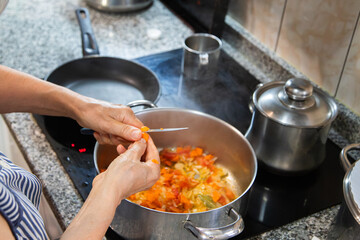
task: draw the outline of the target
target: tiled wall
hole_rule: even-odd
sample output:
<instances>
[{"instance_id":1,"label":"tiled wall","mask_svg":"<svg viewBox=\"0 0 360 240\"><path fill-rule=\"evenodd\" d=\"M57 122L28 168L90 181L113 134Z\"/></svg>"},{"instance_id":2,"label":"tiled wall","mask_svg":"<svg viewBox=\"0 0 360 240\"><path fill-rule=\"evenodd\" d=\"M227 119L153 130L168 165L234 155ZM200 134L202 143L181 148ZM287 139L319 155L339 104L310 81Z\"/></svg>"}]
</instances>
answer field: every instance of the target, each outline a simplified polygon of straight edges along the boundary
<instances>
[{"instance_id":1,"label":"tiled wall","mask_svg":"<svg viewBox=\"0 0 360 240\"><path fill-rule=\"evenodd\" d=\"M268 48L282 58L357 114L360 115L360 24L359 20L360 0L292 0L232 0L229 7L229 15L236 20Z\"/></svg>"}]
</instances>

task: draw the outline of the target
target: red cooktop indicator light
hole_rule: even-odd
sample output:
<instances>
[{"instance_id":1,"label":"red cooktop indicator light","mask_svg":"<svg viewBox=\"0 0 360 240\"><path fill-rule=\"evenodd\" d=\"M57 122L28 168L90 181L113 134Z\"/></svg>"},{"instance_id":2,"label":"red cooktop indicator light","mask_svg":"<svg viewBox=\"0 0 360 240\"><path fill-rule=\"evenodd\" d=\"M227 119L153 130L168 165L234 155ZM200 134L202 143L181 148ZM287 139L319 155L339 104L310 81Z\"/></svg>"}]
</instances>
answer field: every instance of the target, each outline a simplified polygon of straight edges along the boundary
<instances>
[{"instance_id":1,"label":"red cooktop indicator light","mask_svg":"<svg viewBox=\"0 0 360 240\"><path fill-rule=\"evenodd\" d=\"M79 149L79 152L82 153L86 152L86 148L83 148Z\"/></svg>"},{"instance_id":2,"label":"red cooktop indicator light","mask_svg":"<svg viewBox=\"0 0 360 240\"><path fill-rule=\"evenodd\" d=\"M75 144L73 143L72 142L71 147L75 147Z\"/></svg>"}]
</instances>

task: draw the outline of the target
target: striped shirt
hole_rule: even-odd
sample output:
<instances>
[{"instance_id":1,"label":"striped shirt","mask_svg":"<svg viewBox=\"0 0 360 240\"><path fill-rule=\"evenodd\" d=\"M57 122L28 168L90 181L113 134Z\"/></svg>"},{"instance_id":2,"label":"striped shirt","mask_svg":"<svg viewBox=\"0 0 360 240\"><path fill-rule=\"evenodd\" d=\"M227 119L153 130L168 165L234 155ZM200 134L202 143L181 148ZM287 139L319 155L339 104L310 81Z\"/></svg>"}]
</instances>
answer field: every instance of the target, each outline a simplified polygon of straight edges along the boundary
<instances>
[{"instance_id":1,"label":"striped shirt","mask_svg":"<svg viewBox=\"0 0 360 240\"><path fill-rule=\"evenodd\" d=\"M0 152L0 213L8 223L11 230L16 239L48 239L45 229L43 220L39 213L40 195L41 197L42 187L40 181L36 177L36 176L21 168L12 163L4 154Z\"/></svg>"}]
</instances>

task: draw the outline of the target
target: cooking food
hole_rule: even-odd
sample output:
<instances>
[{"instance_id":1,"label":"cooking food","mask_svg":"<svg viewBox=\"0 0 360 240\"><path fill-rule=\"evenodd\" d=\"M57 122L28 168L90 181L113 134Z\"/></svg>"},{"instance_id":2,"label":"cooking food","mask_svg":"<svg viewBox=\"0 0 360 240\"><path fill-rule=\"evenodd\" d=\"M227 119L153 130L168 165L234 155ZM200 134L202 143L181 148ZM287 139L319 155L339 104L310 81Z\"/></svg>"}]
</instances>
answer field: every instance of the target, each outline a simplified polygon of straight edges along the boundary
<instances>
[{"instance_id":1,"label":"cooking food","mask_svg":"<svg viewBox=\"0 0 360 240\"><path fill-rule=\"evenodd\" d=\"M151 189L131 195L128 199L142 206L161 211L181 213L189 213L202 212L223 206L232 201L239 196L235 191L228 179L228 173L221 167L216 165L216 157L210 154L204 152L203 148L186 146L184 147L166 148L160 151L161 169L161 175L159 180L155 183Z\"/></svg>"}]
</instances>

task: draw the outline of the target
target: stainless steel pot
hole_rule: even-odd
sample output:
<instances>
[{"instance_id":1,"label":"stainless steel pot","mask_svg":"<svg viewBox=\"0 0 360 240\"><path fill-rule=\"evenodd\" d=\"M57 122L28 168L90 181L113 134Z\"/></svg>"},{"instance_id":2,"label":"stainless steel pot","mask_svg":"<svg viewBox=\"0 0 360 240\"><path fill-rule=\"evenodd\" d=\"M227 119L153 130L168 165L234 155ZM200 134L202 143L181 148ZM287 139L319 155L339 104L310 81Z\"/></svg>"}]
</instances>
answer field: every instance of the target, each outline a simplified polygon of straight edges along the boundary
<instances>
[{"instance_id":1,"label":"stainless steel pot","mask_svg":"<svg viewBox=\"0 0 360 240\"><path fill-rule=\"evenodd\" d=\"M347 155L349 151L354 150L360 150L360 143L356 143L347 146L343 148L340 154L340 158L342 165L346 172L343 182L343 194L344 198L343 202L340 207L339 211L331 228L327 237L328 240L338 239L337 240L343 239L350 240L360 239L360 159L352 164L349 160Z\"/></svg>"},{"instance_id":2,"label":"stainless steel pot","mask_svg":"<svg viewBox=\"0 0 360 240\"><path fill-rule=\"evenodd\" d=\"M257 163L254 151L246 139L236 128L217 118L200 112L185 109L173 108L158 108L156 109L147 109L136 113L137 117L146 125L152 128L188 126L189 130L176 132L162 133L152 133L151 136L158 148L187 145L199 146L219 157L218 164L230 171L235 183L240 189L241 195L233 201L226 205L209 211L197 213L178 213L162 212L143 207L124 199L117 209L111 225L113 230L126 239L226 239L241 233L244 227L242 216L246 210L248 193L255 179L257 171ZM108 163L117 156L115 147L96 143L94 154L94 160L97 170L104 161Z\"/></svg>"},{"instance_id":3,"label":"stainless steel pot","mask_svg":"<svg viewBox=\"0 0 360 240\"><path fill-rule=\"evenodd\" d=\"M301 174L314 169L322 163L325 157L325 145L331 124L337 115L337 106L334 100L325 93L319 89L314 87L309 81L303 79L295 78L285 82L279 81L272 82L259 86L252 96L253 106L253 112L251 124L245 136L248 139L255 151L258 159L265 167L274 172L282 174Z\"/></svg>"}]
</instances>

